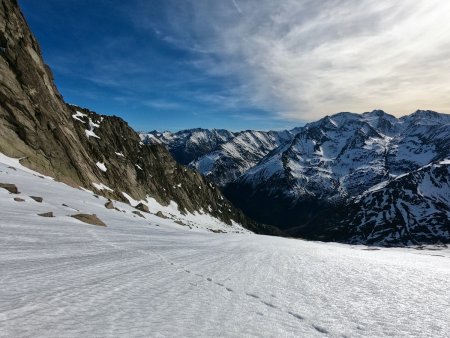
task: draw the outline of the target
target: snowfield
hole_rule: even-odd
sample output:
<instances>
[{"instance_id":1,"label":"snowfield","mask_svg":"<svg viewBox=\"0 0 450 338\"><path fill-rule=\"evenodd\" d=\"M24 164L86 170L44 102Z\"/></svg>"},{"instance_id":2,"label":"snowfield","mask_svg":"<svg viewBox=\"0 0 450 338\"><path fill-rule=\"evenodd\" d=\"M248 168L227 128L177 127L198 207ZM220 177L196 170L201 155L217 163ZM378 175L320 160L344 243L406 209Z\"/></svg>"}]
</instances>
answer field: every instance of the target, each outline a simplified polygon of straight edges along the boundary
<instances>
[{"instance_id":1,"label":"snowfield","mask_svg":"<svg viewBox=\"0 0 450 338\"><path fill-rule=\"evenodd\" d=\"M203 215L199 215L199 226L190 228L145 212L144 218L132 213L135 209L125 203L113 202L117 210L105 208L106 199L85 191L73 188L22 168L19 162L0 156L0 183L15 183L21 194L12 194L0 188L0 337L188 337L371 337L448 337L450 330L450 250L433 248L415 249L400 249L374 248L261 236L248 233L233 233L240 229L234 224L226 234L209 232ZM94 213L108 225L103 227L86 224L69 216L77 213ZM46 218L36 214L53 211L55 218ZM226 230L226 226L215 223L210 228ZM40 204L29 196L44 197ZM188 221L196 222L192 214Z\"/></svg>"}]
</instances>

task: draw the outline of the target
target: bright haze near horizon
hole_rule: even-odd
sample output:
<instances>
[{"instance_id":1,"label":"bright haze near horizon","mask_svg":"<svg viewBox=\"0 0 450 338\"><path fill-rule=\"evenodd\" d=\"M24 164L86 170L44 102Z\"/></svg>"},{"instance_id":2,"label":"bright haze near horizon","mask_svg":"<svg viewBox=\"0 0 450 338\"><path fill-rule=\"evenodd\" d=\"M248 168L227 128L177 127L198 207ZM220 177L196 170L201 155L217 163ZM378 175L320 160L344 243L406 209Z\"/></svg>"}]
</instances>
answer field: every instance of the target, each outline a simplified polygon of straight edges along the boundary
<instances>
[{"instance_id":1,"label":"bright haze near horizon","mask_svg":"<svg viewBox=\"0 0 450 338\"><path fill-rule=\"evenodd\" d=\"M450 2L437 0L363 1L336 0L316 1L298 0L272 1L260 0L188 1L100 0L95 2L86 0L19 0L23 12L41 45L45 60L53 70L57 85L67 102L77 104L101 113L119 115L137 130L176 130L194 127L240 129L277 129L290 128L341 111L363 112L379 108L397 116L408 114L418 109L428 109L450 113L450 19Z\"/></svg>"}]
</instances>

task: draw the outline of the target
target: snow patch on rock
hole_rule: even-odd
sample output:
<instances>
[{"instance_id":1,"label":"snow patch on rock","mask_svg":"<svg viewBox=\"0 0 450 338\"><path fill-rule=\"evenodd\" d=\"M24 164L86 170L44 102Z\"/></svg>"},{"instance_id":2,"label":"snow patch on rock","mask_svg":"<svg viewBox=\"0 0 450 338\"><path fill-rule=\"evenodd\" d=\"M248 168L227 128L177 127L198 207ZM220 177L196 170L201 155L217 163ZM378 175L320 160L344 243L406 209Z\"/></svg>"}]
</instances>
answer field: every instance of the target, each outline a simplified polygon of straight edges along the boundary
<instances>
[{"instance_id":1,"label":"snow patch on rock","mask_svg":"<svg viewBox=\"0 0 450 338\"><path fill-rule=\"evenodd\" d=\"M93 186L98 190L107 190L111 192L115 191L114 190L107 186L101 183L92 183Z\"/></svg>"},{"instance_id":2,"label":"snow patch on rock","mask_svg":"<svg viewBox=\"0 0 450 338\"><path fill-rule=\"evenodd\" d=\"M96 165L101 171L106 172L107 170L106 166L105 164L101 162L97 162Z\"/></svg>"}]
</instances>

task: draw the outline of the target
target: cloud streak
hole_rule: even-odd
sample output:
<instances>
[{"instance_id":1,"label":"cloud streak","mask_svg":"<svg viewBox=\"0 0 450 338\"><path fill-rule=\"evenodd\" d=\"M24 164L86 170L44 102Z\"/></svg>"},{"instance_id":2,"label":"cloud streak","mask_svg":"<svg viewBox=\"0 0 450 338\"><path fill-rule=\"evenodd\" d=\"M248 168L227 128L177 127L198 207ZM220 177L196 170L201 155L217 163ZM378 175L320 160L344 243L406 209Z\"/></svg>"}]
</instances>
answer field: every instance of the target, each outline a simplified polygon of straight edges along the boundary
<instances>
[{"instance_id":1,"label":"cloud streak","mask_svg":"<svg viewBox=\"0 0 450 338\"><path fill-rule=\"evenodd\" d=\"M231 0L234 6L239 13L242 14L242 11L236 1L237 0Z\"/></svg>"},{"instance_id":2,"label":"cloud streak","mask_svg":"<svg viewBox=\"0 0 450 338\"><path fill-rule=\"evenodd\" d=\"M187 45L196 46L204 52L192 63L212 76L236 78L236 85L229 90L235 101L241 101L258 108L273 111L276 118L300 120L312 119L339 111L366 111L375 108L382 108L398 116L424 107L450 113L450 22L448 18L450 3L438 0L363 1L343 0L311 1L288 0L281 2L258 0L243 1L238 4L233 0L229 3L193 1L168 13L168 23L175 41L183 41Z\"/></svg>"}]
</instances>

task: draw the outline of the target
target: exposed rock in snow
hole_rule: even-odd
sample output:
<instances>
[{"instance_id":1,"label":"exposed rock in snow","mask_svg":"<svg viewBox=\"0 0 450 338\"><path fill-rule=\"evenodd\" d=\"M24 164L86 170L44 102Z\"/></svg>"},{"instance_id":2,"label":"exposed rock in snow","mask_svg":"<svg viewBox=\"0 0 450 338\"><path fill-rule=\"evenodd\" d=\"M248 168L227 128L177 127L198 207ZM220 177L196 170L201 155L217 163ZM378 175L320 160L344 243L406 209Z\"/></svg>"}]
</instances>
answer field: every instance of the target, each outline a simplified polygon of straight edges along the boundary
<instances>
[{"instance_id":1,"label":"exposed rock in snow","mask_svg":"<svg viewBox=\"0 0 450 338\"><path fill-rule=\"evenodd\" d=\"M53 212L45 212L43 213L39 213L38 216L50 218L53 218L54 216Z\"/></svg>"},{"instance_id":2,"label":"exposed rock in snow","mask_svg":"<svg viewBox=\"0 0 450 338\"><path fill-rule=\"evenodd\" d=\"M107 225L94 214L77 214L70 216L81 221L82 222L93 225L106 227Z\"/></svg>"},{"instance_id":3,"label":"exposed rock in snow","mask_svg":"<svg viewBox=\"0 0 450 338\"><path fill-rule=\"evenodd\" d=\"M35 201L39 203L42 203L43 202L43 198L38 196L30 196L30 198L31 198Z\"/></svg>"},{"instance_id":4,"label":"exposed rock in snow","mask_svg":"<svg viewBox=\"0 0 450 338\"><path fill-rule=\"evenodd\" d=\"M0 188L7 190L9 193L14 194L19 194L19 192L17 186L13 184L5 183L0 183Z\"/></svg>"},{"instance_id":5,"label":"exposed rock in snow","mask_svg":"<svg viewBox=\"0 0 450 338\"><path fill-rule=\"evenodd\" d=\"M135 208L144 212L149 213L150 211L147 205L141 202L142 203L137 204L135 207Z\"/></svg>"},{"instance_id":6,"label":"exposed rock in snow","mask_svg":"<svg viewBox=\"0 0 450 338\"><path fill-rule=\"evenodd\" d=\"M110 200L108 200L105 204L105 208L110 209L114 209L114 205L112 201Z\"/></svg>"}]
</instances>

